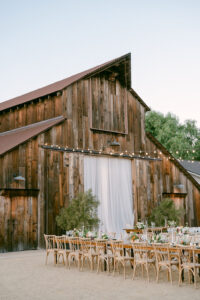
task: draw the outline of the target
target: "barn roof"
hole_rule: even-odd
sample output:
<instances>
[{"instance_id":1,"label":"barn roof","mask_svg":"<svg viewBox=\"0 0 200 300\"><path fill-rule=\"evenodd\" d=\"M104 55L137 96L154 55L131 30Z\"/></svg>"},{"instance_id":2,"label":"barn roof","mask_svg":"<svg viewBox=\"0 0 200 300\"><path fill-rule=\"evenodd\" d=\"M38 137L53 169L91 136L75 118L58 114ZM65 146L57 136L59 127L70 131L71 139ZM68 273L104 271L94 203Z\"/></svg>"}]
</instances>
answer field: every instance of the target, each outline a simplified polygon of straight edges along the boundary
<instances>
[{"instance_id":1,"label":"barn roof","mask_svg":"<svg viewBox=\"0 0 200 300\"><path fill-rule=\"evenodd\" d=\"M58 124L64 121L66 119L62 116L58 117L39 122L26 126L15 129L1 133L0 134L0 155L1 155L9 151L22 143L23 143L32 138L45 131L49 129L53 126Z\"/></svg>"},{"instance_id":2,"label":"barn roof","mask_svg":"<svg viewBox=\"0 0 200 300\"><path fill-rule=\"evenodd\" d=\"M53 93L58 92L75 82L84 79L88 78L106 70L110 70L114 72L117 71L121 80L125 82L126 85L129 90L136 94L131 88L131 54L129 53L122 56L87 70L54 83L46 86L25 94L6 101L0 103L0 111L2 111L34 100ZM141 104L145 106L149 110L148 106L144 103L142 99L137 95L137 97Z\"/></svg>"},{"instance_id":3,"label":"barn roof","mask_svg":"<svg viewBox=\"0 0 200 300\"><path fill-rule=\"evenodd\" d=\"M200 161L193 161L181 160L180 163L187 171L195 174L200 175Z\"/></svg>"}]
</instances>

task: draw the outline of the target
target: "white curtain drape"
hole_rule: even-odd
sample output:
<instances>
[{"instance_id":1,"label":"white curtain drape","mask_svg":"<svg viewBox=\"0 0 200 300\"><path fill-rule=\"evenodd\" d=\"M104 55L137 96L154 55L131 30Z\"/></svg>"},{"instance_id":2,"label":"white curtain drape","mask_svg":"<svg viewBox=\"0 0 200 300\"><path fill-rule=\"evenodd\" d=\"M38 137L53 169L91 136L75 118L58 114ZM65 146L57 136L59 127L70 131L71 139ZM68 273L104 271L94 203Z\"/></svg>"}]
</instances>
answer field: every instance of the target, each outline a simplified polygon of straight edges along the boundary
<instances>
[{"instance_id":1,"label":"white curtain drape","mask_svg":"<svg viewBox=\"0 0 200 300\"><path fill-rule=\"evenodd\" d=\"M96 195L100 203L98 210L98 216L101 220L99 230L105 232L114 232L121 233L123 228L125 228L126 224L131 224L132 226L134 221L133 216L132 182L131 167L131 161L124 159L110 158L86 156L84 158L84 191L91 189L94 195Z\"/></svg>"}]
</instances>

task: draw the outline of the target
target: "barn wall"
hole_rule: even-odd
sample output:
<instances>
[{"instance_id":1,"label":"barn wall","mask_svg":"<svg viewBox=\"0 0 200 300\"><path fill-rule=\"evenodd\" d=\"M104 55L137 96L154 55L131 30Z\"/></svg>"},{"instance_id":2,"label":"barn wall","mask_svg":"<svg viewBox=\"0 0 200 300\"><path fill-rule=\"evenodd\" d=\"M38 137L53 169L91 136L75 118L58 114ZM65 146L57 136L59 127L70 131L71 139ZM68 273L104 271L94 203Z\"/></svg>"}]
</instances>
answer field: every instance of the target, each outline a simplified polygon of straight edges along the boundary
<instances>
[{"instance_id":1,"label":"barn wall","mask_svg":"<svg viewBox=\"0 0 200 300\"><path fill-rule=\"evenodd\" d=\"M15 107L5 111L0 112L0 132L2 132L29 125L33 123L52 118L58 116L62 114L61 96L54 95L43 97L43 99L37 99L28 103Z\"/></svg>"},{"instance_id":2,"label":"barn wall","mask_svg":"<svg viewBox=\"0 0 200 300\"><path fill-rule=\"evenodd\" d=\"M25 250L30 249L36 249L38 245L37 240L37 232L38 228L37 215L37 197L20 195L20 196L15 195L11 196L0 196L0 252Z\"/></svg>"},{"instance_id":3,"label":"barn wall","mask_svg":"<svg viewBox=\"0 0 200 300\"><path fill-rule=\"evenodd\" d=\"M190 225L198 224L200 227L200 195L199 191L183 172L162 152L158 146L146 137L144 125L145 109L131 93L117 81L110 81L103 75L85 80L81 80L64 89L60 96L55 95L41 99L0 114L0 131L4 131L61 115L67 118L62 124L58 125L0 157L0 188L38 189L37 205L38 209L37 216L37 240L38 246L44 246L43 233L61 233L56 226L55 219L61 207L66 207L71 199L79 192L84 190L83 181L83 154L61 152L44 149L39 146L46 143L50 145L61 145L73 148L90 149L110 151L138 153L138 151L148 152L152 157L154 151L161 152L159 161L132 159L132 173L135 220L147 218L152 209L162 198L164 193L185 193L184 206L186 211L184 220L188 221ZM11 199L0 196L0 206L5 208L6 203L17 202ZM1 208L1 229L5 228L7 220L2 219L5 210ZM25 182L16 182L13 178L18 175L24 176ZM110 142L114 140L118 141L120 145L117 149L110 146ZM174 185L178 183L183 184L184 190L177 190ZM20 197L20 201L26 205L27 199ZM0 230L5 233L4 229Z\"/></svg>"}]
</instances>

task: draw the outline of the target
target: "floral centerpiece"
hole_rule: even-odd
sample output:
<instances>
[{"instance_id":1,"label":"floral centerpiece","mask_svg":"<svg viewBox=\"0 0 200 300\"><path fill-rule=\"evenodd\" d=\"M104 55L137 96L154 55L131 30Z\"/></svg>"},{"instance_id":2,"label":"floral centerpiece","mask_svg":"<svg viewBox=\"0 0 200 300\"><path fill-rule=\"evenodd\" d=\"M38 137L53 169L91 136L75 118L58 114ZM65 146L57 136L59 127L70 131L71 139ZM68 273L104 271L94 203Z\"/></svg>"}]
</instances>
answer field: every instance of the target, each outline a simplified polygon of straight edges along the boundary
<instances>
[{"instance_id":1,"label":"floral centerpiece","mask_svg":"<svg viewBox=\"0 0 200 300\"><path fill-rule=\"evenodd\" d=\"M183 245L189 245L189 241L186 239L184 238L180 240L180 244Z\"/></svg>"},{"instance_id":2,"label":"floral centerpiece","mask_svg":"<svg viewBox=\"0 0 200 300\"><path fill-rule=\"evenodd\" d=\"M189 232L189 227L183 227L181 231L182 231L183 234L188 234Z\"/></svg>"},{"instance_id":3,"label":"floral centerpiece","mask_svg":"<svg viewBox=\"0 0 200 300\"><path fill-rule=\"evenodd\" d=\"M161 234L153 234L150 242L153 243L166 243L167 241L165 236Z\"/></svg>"},{"instance_id":4,"label":"floral centerpiece","mask_svg":"<svg viewBox=\"0 0 200 300\"><path fill-rule=\"evenodd\" d=\"M72 232L73 237L79 237L80 235L80 231L78 229L74 228L73 233Z\"/></svg>"},{"instance_id":5,"label":"floral centerpiece","mask_svg":"<svg viewBox=\"0 0 200 300\"><path fill-rule=\"evenodd\" d=\"M138 240L139 238L139 237L135 232L131 234L128 239L134 241Z\"/></svg>"},{"instance_id":6,"label":"floral centerpiece","mask_svg":"<svg viewBox=\"0 0 200 300\"><path fill-rule=\"evenodd\" d=\"M136 229L144 229L145 227L144 223L142 222L137 222L136 225Z\"/></svg>"},{"instance_id":7,"label":"floral centerpiece","mask_svg":"<svg viewBox=\"0 0 200 300\"><path fill-rule=\"evenodd\" d=\"M104 239L108 239L108 235L106 233L102 233L102 234L101 238Z\"/></svg>"},{"instance_id":8,"label":"floral centerpiece","mask_svg":"<svg viewBox=\"0 0 200 300\"><path fill-rule=\"evenodd\" d=\"M169 219L168 223L169 227L176 227L176 222L174 220L170 221Z\"/></svg>"}]
</instances>

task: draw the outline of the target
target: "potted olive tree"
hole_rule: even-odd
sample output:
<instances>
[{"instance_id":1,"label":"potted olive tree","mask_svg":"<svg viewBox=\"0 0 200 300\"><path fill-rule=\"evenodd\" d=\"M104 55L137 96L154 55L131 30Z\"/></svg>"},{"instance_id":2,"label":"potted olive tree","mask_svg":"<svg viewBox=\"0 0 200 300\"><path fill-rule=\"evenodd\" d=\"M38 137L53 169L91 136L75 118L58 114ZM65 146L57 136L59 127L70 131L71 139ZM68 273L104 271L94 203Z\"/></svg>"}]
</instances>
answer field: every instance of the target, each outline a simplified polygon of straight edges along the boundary
<instances>
[{"instance_id":1,"label":"potted olive tree","mask_svg":"<svg viewBox=\"0 0 200 300\"><path fill-rule=\"evenodd\" d=\"M97 210L99 203L99 202L96 197L96 196L93 195L91 190L88 190L88 191L80 193L74 198L70 201L69 206L66 208L61 208L60 213L56 218L57 225L62 229L66 231L70 231L72 230L78 233L78 231L83 231L93 230L97 228L100 220L99 219L97 215Z\"/></svg>"},{"instance_id":2,"label":"potted olive tree","mask_svg":"<svg viewBox=\"0 0 200 300\"><path fill-rule=\"evenodd\" d=\"M156 207L152 210L151 214L148 219L149 223L154 222L156 226L165 226L165 224L166 220L171 221L172 221L178 225L180 219L184 213L184 209L178 209L176 208L173 200L168 198L165 198L159 203L157 207Z\"/></svg>"}]
</instances>

